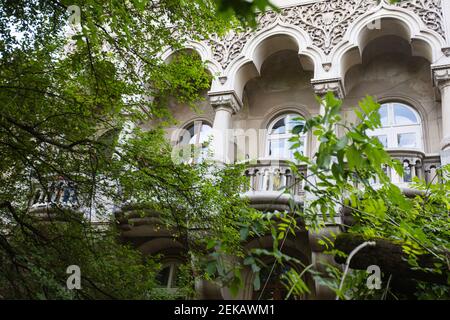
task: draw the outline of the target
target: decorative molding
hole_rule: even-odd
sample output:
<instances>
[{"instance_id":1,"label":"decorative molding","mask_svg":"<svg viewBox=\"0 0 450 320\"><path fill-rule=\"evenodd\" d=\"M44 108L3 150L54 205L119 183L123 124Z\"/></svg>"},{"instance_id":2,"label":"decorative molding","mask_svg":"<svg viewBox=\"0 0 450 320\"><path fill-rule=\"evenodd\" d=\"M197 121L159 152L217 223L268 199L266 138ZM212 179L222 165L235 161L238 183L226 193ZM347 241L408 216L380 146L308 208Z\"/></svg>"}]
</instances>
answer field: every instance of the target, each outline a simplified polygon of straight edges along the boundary
<instances>
[{"instance_id":1,"label":"decorative molding","mask_svg":"<svg viewBox=\"0 0 450 320\"><path fill-rule=\"evenodd\" d=\"M412 11L419 16L426 26L430 29L437 32L445 39L444 24L444 20L442 10L442 0L408 0L406 1L401 1L396 5L400 7Z\"/></svg>"},{"instance_id":2,"label":"decorative molding","mask_svg":"<svg viewBox=\"0 0 450 320\"><path fill-rule=\"evenodd\" d=\"M450 47L446 47L442 48L442 51L446 57L450 57Z\"/></svg>"},{"instance_id":3,"label":"decorative molding","mask_svg":"<svg viewBox=\"0 0 450 320\"><path fill-rule=\"evenodd\" d=\"M327 95L326 94L330 91L334 93L337 98L342 99L345 97L345 89L341 79L339 78L335 78L337 79L316 80L312 80L311 83L314 91L316 95L321 96Z\"/></svg>"},{"instance_id":4,"label":"decorative molding","mask_svg":"<svg viewBox=\"0 0 450 320\"><path fill-rule=\"evenodd\" d=\"M326 55L329 55L332 50L343 38L345 33L352 22L372 8L376 7L378 3L376 0L327 0L313 3L308 5L286 8L281 11L282 21L286 23L300 27L308 33L311 38L314 45L323 50Z\"/></svg>"},{"instance_id":5,"label":"decorative molding","mask_svg":"<svg viewBox=\"0 0 450 320\"><path fill-rule=\"evenodd\" d=\"M231 110L232 113L237 113L242 107L242 103L240 100L233 91L230 91L226 92L218 92L210 93L209 96L210 103L213 108L217 111L217 110L222 109Z\"/></svg>"},{"instance_id":6,"label":"decorative molding","mask_svg":"<svg viewBox=\"0 0 450 320\"><path fill-rule=\"evenodd\" d=\"M434 85L440 89L442 89L442 88L450 85L450 65L446 65L444 66L440 66L432 68L432 72Z\"/></svg>"},{"instance_id":7,"label":"decorative molding","mask_svg":"<svg viewBox=\"0 0 450 320\"><path fill-rule=\"evenodd\" d=\"M325 55L329 55L335 46L341 42L351 23L364 14L379 5L379 0L325 0L312 3L283 8L279 14L272 11L265 12L258 19L258 26L256 30L251 29L232 31L222 38L214 34L209 41L214 59L225 69L239 56L249 39L263 30L268 29L277 23L281 23L297 27L307 32L313 43L316 47L322 50ZM442 11L441 0L407 0L391 6L386 0L382 0L385 7L402 8L414 12L428 28L439 33L445 40L445 34L443 26L444 21Z\"/></svg>"},{"instance_id":8,"label":"decorative molding","mask_svg":"<svg viewBox=\"0 0 450 320\"><path fill-rule=\"evenodd\" d=\"M266 29L277 21L280 15L272 11L268 11L258 17L258 25L257 30L249 29L245 29L231 30L228 34L221 38L213 34L209 40L209 44L211 47L214 59L221 65L223 69L226 69L233 60L238 57L248 40L259 31Z\"/></svg>"}]
</instances>

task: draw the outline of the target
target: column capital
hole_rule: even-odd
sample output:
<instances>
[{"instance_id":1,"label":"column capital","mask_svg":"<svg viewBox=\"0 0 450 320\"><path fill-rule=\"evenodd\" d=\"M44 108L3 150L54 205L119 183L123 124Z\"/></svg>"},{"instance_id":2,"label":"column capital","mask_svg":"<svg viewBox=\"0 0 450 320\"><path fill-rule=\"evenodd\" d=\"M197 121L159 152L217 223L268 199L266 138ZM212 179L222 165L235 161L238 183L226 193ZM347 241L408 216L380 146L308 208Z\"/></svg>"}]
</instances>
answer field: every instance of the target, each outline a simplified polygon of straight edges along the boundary
<instances>
[{"instance_id":1,"label":"column capital","mask_svg":"<svg viewBox=\"0 0 450 320\"><path fill-rule=\"evenodd\" d=\"M345 96L345 88L344 86L341 78L331 78L333 79L328 79L312 80L311 83L314 91L316 95L321 96L322 96L326 95L329 91L333 92L336 97L342 100Z\"/></svg>"},{"instance_id":2,"label":"column capital","mask_svg":"<svg viewBox=\"0 0 450 320\"><path fill-rule=\"evenodd\" d=\"M240 99L239 99L234 91L228 91L224 92L211 92L208 94L211 105L216 111L220 109L230 110L233 114L238 112L242 107L242 103Z\"/></svg>"},{"instance_id":3,"label":"column capital","mask_svg":"<svg viewBox=\"0 0 450 320\"><path fill-rule=\"evenodd\" d=\"M432 67L432 71L433 81L434 85L440 89L441 90L445 87L450 86L450 65L444 65L442 66L438 66Z\"/></svg>"}]
</instances>

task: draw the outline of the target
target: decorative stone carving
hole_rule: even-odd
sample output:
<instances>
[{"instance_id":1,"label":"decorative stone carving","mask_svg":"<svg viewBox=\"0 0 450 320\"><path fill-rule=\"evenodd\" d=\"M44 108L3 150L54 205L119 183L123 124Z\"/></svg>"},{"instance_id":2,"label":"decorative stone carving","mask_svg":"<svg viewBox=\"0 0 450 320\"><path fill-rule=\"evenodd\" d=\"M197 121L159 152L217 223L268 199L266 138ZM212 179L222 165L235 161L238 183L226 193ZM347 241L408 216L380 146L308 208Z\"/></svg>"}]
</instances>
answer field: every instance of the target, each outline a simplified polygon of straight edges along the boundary
<instances>
[{"instance_id":1,"label":"decorative stone carving","mask_svg":"<svg viewBox=\"0 0 450 320\"><path fill-rule=\"evenodd\" d=\"M450 57L450 47L446 47L442 48L442 51L446 57Z\"/></svg>"},{"instance_id":2,"label":"decorative stone carving","mask_svg":"<svg viewBox=\"0 0 450 320\"><path fill-rule=\"evenodd\" d=\"M447 66L441 66L433 68L432 70L434 85L442 89L442 87L450 85L450 65L445 65Z\"/></svg>"},{"instance_id":3,"label":"decorative stone carving","mask_svg":"<svg viewBox=\"0 0 450 320\"><path fill-rule=\"evenodd\" d=\"M310 36L314 45L322 49L327 56L330 53L334 46L341 41L350 23L373 7L377 6L377 1L371 0L334 0L328 1L321 1L307 5L288 8L282 10L281 14L283 22L298 26L306 31Z\"/></svg>"},{"instance_id":4,"label":"decorative stone carving","mask_svg":"<svg viewBox=\"0 0 450 320\"><path fill-rule=\"evenodd\" d=\"M345 95L345 90L341 78L336 78L338 79L316 80L311 81L312 86L315 93L319 96L323 96L329 92L331 92L330 91L334 93L337 98L343 99Z\"/></svg>"},{"instance_id":5,"label":"decorative stone carving","mask_svg":"<svg viewBox=\"0 0 450 320\"><path fill-rule=\"evenodd\" d=\"M416 13L422 20L428 28L437 32L445 38L445 34L443 26L442 4L441 1L443 0L410 0L399 2L397 5L402 8L410 10Z\"/></svg>"},{"instance_id":6,"label":"decorative stone carving","mask_svg":"<svg viewBox=\"0 0 450 320\"><path fill-rule=\"evenodd\" d=\"M258 17L258 27L256 31L251 29L230 31L225 37L221 38L216 35L212 35L209 44L212 49L214 59L221 64L224 69L240 54L245 44L255 33L268 27L276 22L279 16L276 12L269 11Z\"/></svg>"},{"instance_id":7,"label":"decorative stone carving","mask_svg":"<svg viewBox=\"0 0 450 320\"><path fill-rule=\"evenodd\" d=\"M221 109L225 109L230 110L230 108L233 113L237 113L241 108L242 104L240 100L235 94L236 93L229 91L231 92L223 92L211 94L209 96L210 103L212 107L216 110Z\"/></svg>"},{"instance_id":8,"label":"decorative stone carving","mask_svg":"<svg viewBox=\"0 0 450 320\"><path fill-rule=\"evenodd\" d=\"M225 70L233 60L238 57L248 40L260 31L269 28L279 22L295 26L306 31L309 35L313 44L322 50L328 56L334 47L341 42L350 24L359 17L378 5L379 0L325 0L307 4L283 8L279 14L271 11L262 14L258 19L259 24L256 30L247 30L233 31L222 38L213 35L208 44L211 46L214 58ZM394 5L415 12L428 28L437 32L444 38L442 9L440 0L407 0ZM387 4L386 0L381 1Z\"/></svg>"}]
</instances>

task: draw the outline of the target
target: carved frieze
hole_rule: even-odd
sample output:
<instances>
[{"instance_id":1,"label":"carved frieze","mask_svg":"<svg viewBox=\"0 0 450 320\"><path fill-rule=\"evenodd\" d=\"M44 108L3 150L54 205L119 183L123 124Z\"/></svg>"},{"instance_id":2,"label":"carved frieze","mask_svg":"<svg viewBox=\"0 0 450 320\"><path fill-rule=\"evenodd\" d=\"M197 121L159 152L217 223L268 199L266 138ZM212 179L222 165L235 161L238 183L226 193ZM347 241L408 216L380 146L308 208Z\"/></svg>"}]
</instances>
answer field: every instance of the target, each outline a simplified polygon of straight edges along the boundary
<instances>
[{"instance_id":1,"label":"carved frieze","mask_svg":"<svg viewBox=\"0 0 450 320\"><path fill-rule=\"evenodd\" d=\"M441 89L444 87L450 86L450 65L446 65L448 66L442 66L436 67L432 69L433 79L434 83L437 87Z\"/></svg>"},{"instance_id":2,"label":"carved frieze","mask_svg":"<svg viewBox=\"0 0 450 320\"><path fill-rule=\"evenodd\" d=\"M242 107L242 103L240 101L236 96L234 92L222 92L218 93L210 94L209 97L210 103L213 108L217 111L219 109L224 109L229 110L233 113L237 113L241 108Z\"/></svg>"},{"instance_id":3,"label":"carved frieze","mask_svg":"<svg viewBox=\"0 0 450 320\"><path fill-rule=\"evenodd\" d=\"M311 83L314 91L316 95L320 96L324 96L326 94L330 91L334 93L337 98L343 99L345 95L345 92L343 84L341 79L331 79L327 80L313 80Z\"/></svg>"},{"instance_id":4,"label":"carved frieze","mask_svg":"<svg viewBox=\"0 0 450 320\"><path fill-rule=\"evenodd\" d=\"M251 37L263 30L269 28L278 22L295 26L307 32L311 39L313 44L328 55L337 44L341 42L350 24L369 10L378 5L379 0L323 0L312 3L284 8L278 13L269 11L263 14L258 18L259 24L256 30L245 30L233 31L223 38L213 36L209 41L215 60L225 69L242 51L244 46ZM436 31L445 38L441 5L441 0L406 0L395 5L397 6L415 12L429 29Z\"/></svg>"},{"instance_id":5,"label":"carved frieze","mask_svg":"<svg viewBox=\"0 0 450 320\"><path fill-rule=\"evenodd\" d=\"M443 20L442 9L441 0L407 0L407 1L398 2L397 6L410 10L416 13L422 20L428 28L435 31L441 35L445 38L445 35L443 25Z\"/></svg>"}]
</instances>

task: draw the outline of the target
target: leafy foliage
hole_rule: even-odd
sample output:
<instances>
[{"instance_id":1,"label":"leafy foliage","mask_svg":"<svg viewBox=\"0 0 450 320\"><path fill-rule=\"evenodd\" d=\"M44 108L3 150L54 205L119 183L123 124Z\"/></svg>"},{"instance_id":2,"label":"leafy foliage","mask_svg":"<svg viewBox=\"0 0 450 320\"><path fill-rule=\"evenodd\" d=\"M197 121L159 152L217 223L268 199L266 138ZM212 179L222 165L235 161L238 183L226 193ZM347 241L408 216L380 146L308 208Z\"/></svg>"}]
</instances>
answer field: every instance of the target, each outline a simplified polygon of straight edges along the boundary
<instances>
[{"instance_id":1,"label":"leafy foliage","mask_svg":"<svg viewBox=\"0 0 450 320\"><path fill-rule=\"evenodd\" d=\"M296 207L295 211L305 223L308 230L315 231L324 228L327 223L332 223L340 208L350 209L355 220L355 224L351 226L343 226L347 232L361 235L366 239L387 239L402 244L403 251L408 257L411 269L441 274L449 274L449 260L450 240L448 236L449 214L448 198L450 190L448 182L449 166L439 169L439 176L430 184L416 178L413 187L422 192L410 199L395 185L390 180L383 168L390 168L403 177L403 168L399 162L391 158L376 138L368 136L367 131L381 126L378 111L380 106L370 97L363 99L354 111L358 118L358 124L343 123L340 114L341 102L330 93L318 102L325 107L325 113L307 120L305 124L292 129L295 135L291 140L294 150L300 145L300 135L310 131L321 143L314 159L310 159L297 152L295 155L298 161L308 165L308 177L297 175L307 183L305 189L310 193L309 200L304 209ZM340 295L346 292L337 292L337 286L330 279L339 280L340 270L330 265L328 274L322 276L315 274L316 279L325 283ZM418 257L427 253L439 261L431 268L425 268L418 263ZM331 255L343 255L334 249L333 238L322 238L321 243ZM363 287L361 273L355 272L353 279L353 288ZM362 298L368 294L363 288L358 294L353 293L347 297ZM423 290L427 286L417 285L418 297L425 297ZM441 297L448 291L443 287L435 286ZM341 127L343 134L338 138L336 129ZM291 169L295 172L297 165L293 164Z\"/></svg>"},{"instance_id":2,"label":"leafy foliage","mask_svg":"<svg viewBox=\"0 0 450 320\"><path fill-rule=\"evenodd\" d=\"M0 6L0 98L3 103L0 112L0 267L4 271L0 276L0 295L6 298L153 298L161 298L162 294L154 290L157 285L154 277L160 265L151 259L144 265L142 255L119 241L121 232L115 228L117 218L111 214L114 205L132 199L130 205L158 209L163 226L175 230L172 236L182 242L188 255L201 255L208 238L219 239L232 250L240 236L234 224L238 216L246 214L245 203L237 195L244 180L236 167L210 173L207 165L192 167L170 162L171 149L158 129L149 132L135 131L128 135L124 132L129 122L154 121L162 125L173 120L167 108L169 98L192 105L203 97L203 91L209 87L211 78L197 55L182 50L185 39L203 39L211 33L223 33L233 22L218 15L215 3L210 1L78 1L80 17L70 1L1 0ZM54 196L55 181L69 181L76 186L78 207L70 209L56 202L34 214L30 213L36 193L40 189L47 200ZM71 292L65 287L66 267L73 264L80 265L83 282L81 291ZM168 48L179 51L167 61L162 61L161 54ZM193 287L191 271L185 285ZM74 214L80 210L84 215Z\"/></svg>"}]
</instances>

